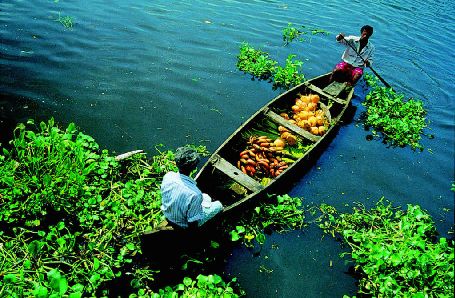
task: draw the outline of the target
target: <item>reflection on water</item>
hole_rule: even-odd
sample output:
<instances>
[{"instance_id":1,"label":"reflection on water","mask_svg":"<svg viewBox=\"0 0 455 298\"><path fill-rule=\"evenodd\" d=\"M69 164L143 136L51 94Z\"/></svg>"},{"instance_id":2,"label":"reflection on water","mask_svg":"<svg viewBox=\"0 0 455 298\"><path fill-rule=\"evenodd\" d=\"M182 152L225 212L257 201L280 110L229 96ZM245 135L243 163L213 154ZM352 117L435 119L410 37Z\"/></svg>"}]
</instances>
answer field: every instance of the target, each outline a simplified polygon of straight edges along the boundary
<instances>
[{"instance_id":1,"label":"reflection on water","mask_svg":"<svg viewBox=\"0 0 455 298\"><path fill-rule=\"evenodd\" d=\"M266 82L253 81L235 68L239 45L244 41L267 52L282 64L290 53L297 53L297 59L304 60L303 72L309 78L329 71L340 58L342 50L334 41L334 34L341 31L356 35L361 26L368 22L376 29L372 39L376 47L375 69L395 88L411 96L423 99L428 110L433 140L425 139L423 145L432 152L415 153L408 149L386 148L380 141L366 141L367 132L357 122L363 109L361 87L357 93L351 119L340 130L334 141L318 160L315 165L290 191L291 195L303 197L306 202L327 203L343 208L344 204L359 201L371 206L382 195L402 206L409 203L420 204L432 214L443 236L453 224L453 193L449 190L454 171L454 61L452 53L454 33L450 26L454 20L455 11L453 2L418 1L333 1L324 4L314 1L183 1L172 3L165 1L21 1L7 0L0 3L0 143L11 136L11 127L27 118L44 119L53 116L60 123L76 122L85 132L93 136L102 146L118 152L140 149L153 153L155 144L162 143L172 148L187 143L204 144L212 151L256 110L279 93ZM239 280L251 297L338 296L355 291L353 280L345 275L346 268L337 256L340 248L337 243L327 239L320 240L320 233L316 230L271 236L259 257L253 258L249 250L237 249L226 267L226 274L239 276ZM328 30L332 34L327 37L315 36L303 43L295 42L284 48L280 31L290 23ZM73 26L70 30L56 21L59 15L72 17ZM273 273L266 274L257 270L261 266L273 268ZM326 266L329 259L339 264L331 268ZM280 249L271 249L275 243Z\"/></svg>"}]
</instances>

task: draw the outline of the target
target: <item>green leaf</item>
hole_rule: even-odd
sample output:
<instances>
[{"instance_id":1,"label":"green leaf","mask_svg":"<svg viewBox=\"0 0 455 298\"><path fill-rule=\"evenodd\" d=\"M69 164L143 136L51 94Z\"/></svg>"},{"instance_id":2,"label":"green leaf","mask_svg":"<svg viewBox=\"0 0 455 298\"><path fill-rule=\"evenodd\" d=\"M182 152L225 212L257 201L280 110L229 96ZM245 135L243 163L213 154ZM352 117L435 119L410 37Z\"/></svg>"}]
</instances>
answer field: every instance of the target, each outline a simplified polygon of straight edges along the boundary
<instances>
[{"instance_id":1,"label":"green leaf","mask_svg":"<svg viewBox=\"0 0 455 298\"><path fill-rule=\"evenodd\" d=\"M61 295L65 294L68 288L68 284L66 278L62 276L58 269L51 269L47 274L47 275L51 289Z\"/></svg>"},{"instance_id":2,"label":"green leaf","mask_svg":"<svg viewBox=\"0 0 455 298\"><path fill-rule=\"evenodd\" d=\"M82 284L78 283L74 285L71 288L72 291L75 292L83 292L84 288L84 286Z\"/></svg>"},{"instance_id":3,"label":"green leaf","mask_svg":"<svg viewBox=\"0 0 455 298\"><path fill-rule=\"evenodd\" d=\"M215 249L219 248L220 246L220 244L219 243L215 241L211 241L211 247Z\"/></svg>"},{"instance_id":4,"label":"green leaf","mask_svg":"<svg viewBox=\"0 0 455 298\"><path fill-rule=\"evenodd\" d=\"M182 284L178 284L176 288L176 291L184 291L185 290L185 286Z\"/></svg>"},{"instance_id":5,"label":"green leaf","mask_svg":"<svg viewBox=\"0 0 455 298\"><path fill-rule=\"evenodd\" d=\"M28 252L34 257L36 257L41 251L45 243L41 241L35 240L34 240L28 244Z\"/></svg>"},{"instance_id":6,"label":"green leaf","mask_svg":"<svg viewBox=\"0 0 455 298\"><path fill-rule=\"evenodd\" d=\"M65 228L65 223L63 221L59 221L61 222L58 222L57 226L56 226L59 231Z\"/></svg>"},{"instance_id":7,"label":"green leaf","mask_svg":"<svg viewBox=\"0 0 455 298\"><path fill-rule=\"evenodd\" d=\"M236 229L239 234L244 233L246 230L244 226L236 226Z\"/></svg>"},{"instance_id":8,"label":"green leaf","mask_svg":"<svg viewBox=\"0 0 455 298\"><path fill-rule=\"evenodd\" d=\"M235 241L234 242L239 240L240 238L239 234L234 230L233 230L230 232L231 236L231 241Z\"/></svg>"},{"instance_id":9,"label":"green leaf","mask_svg":"<svg viewBox=\"0 0 455 298\"><path fill-rule=\"evenodd\" d=\"M183 281L183 284L188 287L191 286L192 282L192 279L188 277L185 277Z\"/></svg>"},{"instance_id":10,"label":"green leaf","mask_svg":"<svg viewBox=\"0 0 455 298\"><path fill-rule=\"evenodd\" d=\"M47 298L48 296L48 289L45 287L41 285L37 284L35 287L34 291L33 289L33 294L35 297L36 298Z\"/></svg>"},{"instance_id":11,"label":"green leaf","mask_svg":"<svg viewBox=\"0 0 455 298\"><path fill-rule=\"evenodd\" d=\"M25 260L23 264L24 268L26 269L30 269L32 264L31 265L31 261L29 260Z\"/></svg>"},{"instance_id":12,"label":"green leaf","mask_svg":"<svg viewBox=\"0 0 455 298\"><path fill-rule=\"evenodd\" d=\"M100 266L100 262L98 258L94 257L93 264L93 269L94 271L98 270L98 269Z\"/></svg>"},{"instance_id":13,"label":"green leaf","mask_svg":"<svg viewBox=\"0 0 455 298\"><path fill-rule=\"evenodd\" d=\"M16 282L17 278L15 274L7 274L3 277L3 281L6 283L12 283Z\"/></svg>"},{"instance_id":14,"label":"green leaf","mask_svg":"<svg viewBox=\"0 0 455 298\"><path fill-rule=\"evenodd\" d=\"M101 278L100 274L96 273L95 273L91 275L90 279L89 279L91 283L96 284L97 284L97 283L100 279Z\"/></svg>"},{"instance_id":15,"label":"green leaf","mask_svg":"<svg viewBox=\"0 0 455 298\"><path fill-rule=\"evenodd\" d=\"M214 274L216 275L213 275L213 282L214 284L218 284L222 283L222 278L218 275Z\"/></svg>"}]
</instances>

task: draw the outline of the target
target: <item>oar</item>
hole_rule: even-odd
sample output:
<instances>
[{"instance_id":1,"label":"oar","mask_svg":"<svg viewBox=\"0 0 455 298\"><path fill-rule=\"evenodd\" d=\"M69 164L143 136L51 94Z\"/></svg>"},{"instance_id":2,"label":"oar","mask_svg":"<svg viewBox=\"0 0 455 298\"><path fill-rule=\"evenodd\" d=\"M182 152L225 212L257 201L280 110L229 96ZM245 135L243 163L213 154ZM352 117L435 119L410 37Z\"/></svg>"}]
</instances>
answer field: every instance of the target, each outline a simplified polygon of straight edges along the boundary
<instances>
[{"instance_id":1,"label":"oar","mask_svg":"<svg viewBox=\"0 0 455 298\"><path fill-rule=\"evenodd\" d=\"M369 67L371 70L378 78L387 88L391 88L390 84L389 84L373 69L371 65L366 66ZM363 58L355 48L350 42L346 41L346 42L354 51L361 59L363 62L364 63L366 62Z\"/></svg>"}]
</instances>

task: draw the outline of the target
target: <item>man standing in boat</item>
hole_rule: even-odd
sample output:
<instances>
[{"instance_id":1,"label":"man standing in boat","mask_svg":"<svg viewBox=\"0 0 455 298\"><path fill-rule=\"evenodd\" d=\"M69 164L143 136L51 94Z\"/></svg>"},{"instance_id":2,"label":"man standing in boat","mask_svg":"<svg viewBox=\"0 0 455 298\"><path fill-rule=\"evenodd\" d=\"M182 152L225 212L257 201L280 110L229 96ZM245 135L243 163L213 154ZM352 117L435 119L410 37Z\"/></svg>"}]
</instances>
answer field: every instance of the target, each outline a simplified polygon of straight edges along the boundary
<instances>
[{"instance_id":1,"label":"man standing in boat","mask_svg":"<svg viewBox=\"0 0 455 298\"><path fill-rule=\"evenodd\" d=\"M175 155L175 162L180 172L169 172L165 174L161 185L162 203L161 208L167 220L172 227L179 229L193 229L202 225L221 211L223 207L219 201L212 201L209 195L203 194L197 186L195 181L189 177L191 172L195 169L201 157L196 150L188 146L176 148Z\"/></svg>"},{"instance_id":2,"label":"man standing in boat","mask_svg":"<svg viewBox=\"0 0 455 298\"><path fill-rule=\"evenodd\" d=\"M338 63L332 73L331 80L340 80L345 81L349 85L355 85L362 76L363 74L363 68L371 65L373 61L374 51L374 47L369 39L373 33L373 27L366 25L360 29L361 36L345 36L342 32L336 36L336 40L340 43L346 46L346 48L342 55L342 62Z\"/></svg>"}]
</instances>

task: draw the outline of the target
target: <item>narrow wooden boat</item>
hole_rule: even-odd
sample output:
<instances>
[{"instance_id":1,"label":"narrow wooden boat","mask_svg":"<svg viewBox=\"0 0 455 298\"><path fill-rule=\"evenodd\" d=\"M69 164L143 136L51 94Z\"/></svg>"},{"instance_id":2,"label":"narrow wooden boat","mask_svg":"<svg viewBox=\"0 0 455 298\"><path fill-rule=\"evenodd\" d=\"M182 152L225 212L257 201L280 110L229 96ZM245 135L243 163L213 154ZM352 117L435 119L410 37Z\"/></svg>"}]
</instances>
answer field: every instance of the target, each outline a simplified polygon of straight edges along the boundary
<instances>
[{"instance_id":1,"label":"narrow wooden boat","mask_svg":"<svg viewBox=\"0 0 455 298\"><path fill-rule=\"evenodd\" d=\"M233 209L245 208L257 199L266 195L276 193L278 188L292 180L292 176L302 176L305 170L313 164L321 148L325 147L334 134L350 103L353 93L353 88L337 82L329 83L330 72L307 81L281 94L262 107L244 123L211 155L195 177L198 186L202 192L209 194L212 199L221 201L224 207L221 217L229 213L233 216ZM157 232L174 230L165 221L157 229L145 233L146 236Z\"/></svg>"},{"instance_id":2,"label":"narrow wooden boat","mask_svg":"<svg viewBox=\"0 0 455 298\"><path fill-rule=\"evenodd\" d=\"M283 183L291 181L292 176L302 176L306 167L313 164L317 151L331 140L338 126L350 103L353 93L353 88L343 83L334 82L329 83L330 73L311 79L276 97L261 108L237 129L210 157L195 177L198 187L204 192L208 194L215 200L220 200L225 208L223 213L228 213L240 206L245 206L247 202L252 202L268 193L275 193Z\"/></svg>"}]
</instances>

